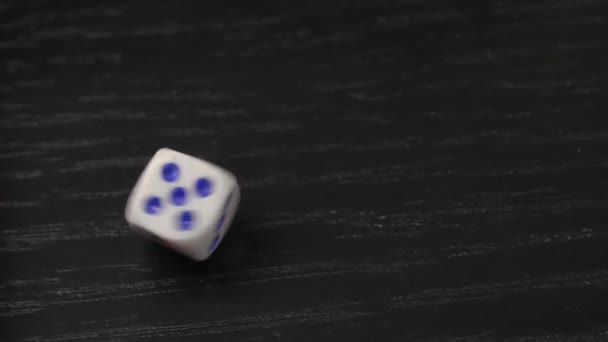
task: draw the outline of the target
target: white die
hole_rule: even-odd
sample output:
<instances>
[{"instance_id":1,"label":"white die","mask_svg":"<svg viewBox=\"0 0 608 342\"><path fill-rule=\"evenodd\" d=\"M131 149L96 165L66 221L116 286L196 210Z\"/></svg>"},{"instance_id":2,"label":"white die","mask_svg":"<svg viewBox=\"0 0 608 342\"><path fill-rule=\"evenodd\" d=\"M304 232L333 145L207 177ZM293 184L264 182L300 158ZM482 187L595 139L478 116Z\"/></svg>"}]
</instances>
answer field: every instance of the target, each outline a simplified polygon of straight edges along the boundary
<instances>
[{"instance_id":1,"label":"white die","mask_svg":"<svg viewBox=\"0 0 608 342\"><path fill-rule=\"evenodd\" d=\"M217 247L230 227L240 201L240 190L235 176L227 170L206 161L166 148L162 148L156 152L142 173L128 199L125 211L125 217L131 228L138 233L152 238L174 250L195 260L199 261L207 259Z\"/></svg>"}]
</instances>

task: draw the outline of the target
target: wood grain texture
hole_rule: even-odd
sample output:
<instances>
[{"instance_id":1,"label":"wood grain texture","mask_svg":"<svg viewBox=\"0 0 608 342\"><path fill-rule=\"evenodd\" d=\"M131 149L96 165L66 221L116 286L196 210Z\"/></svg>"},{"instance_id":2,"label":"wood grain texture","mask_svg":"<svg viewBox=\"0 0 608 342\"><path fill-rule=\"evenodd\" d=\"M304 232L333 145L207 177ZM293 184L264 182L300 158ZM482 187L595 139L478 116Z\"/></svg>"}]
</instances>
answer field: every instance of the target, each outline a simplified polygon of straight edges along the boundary
<instances>
[{"instance_id":1,"label":"wood grain texture","mask_svg":"<svg viewBox=\"0 0 608 342\"><path fill-rule=\"evenodd\" d=\"M43 1L1 3L0 8L0 251L0 341L293 341L448 340L567 341L608 339L608 4L607 0L502 2L494 1L268 1L187 2ZM243 186L243 201L236 225L211 260L198 264L130 234L122 216L127 195L150 156L162 146L209 159L235 172Z\"/></svg>"}]
</instances>

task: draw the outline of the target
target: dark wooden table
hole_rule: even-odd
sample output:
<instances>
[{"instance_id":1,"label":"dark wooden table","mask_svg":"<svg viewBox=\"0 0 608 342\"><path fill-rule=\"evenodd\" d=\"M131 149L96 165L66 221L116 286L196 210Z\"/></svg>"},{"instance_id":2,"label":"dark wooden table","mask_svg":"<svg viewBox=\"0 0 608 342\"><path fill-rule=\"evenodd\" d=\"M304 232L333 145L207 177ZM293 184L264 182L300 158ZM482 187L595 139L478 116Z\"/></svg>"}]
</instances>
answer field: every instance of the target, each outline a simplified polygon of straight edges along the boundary
<instances>
[{"instance_id":1,"label":"dark wooden table","mask_svg":"<svg viewBox=\"0 0 608 342\"><path fill-rule=\"evenodd\" d=\"M317 1L264 1L192 2L146 1L123 3L110 1L16 2L0 5L0 53L2 60L0 91L0 341L305 341L506 340L529 341L606 340L608 336L608 7L607 1ZM212 259L198 264L131 234L122 215L128 193L153 152L165 146L214 161L233 171L240 179L244 196L237 222Z\"/></svg>"}]
</instances>

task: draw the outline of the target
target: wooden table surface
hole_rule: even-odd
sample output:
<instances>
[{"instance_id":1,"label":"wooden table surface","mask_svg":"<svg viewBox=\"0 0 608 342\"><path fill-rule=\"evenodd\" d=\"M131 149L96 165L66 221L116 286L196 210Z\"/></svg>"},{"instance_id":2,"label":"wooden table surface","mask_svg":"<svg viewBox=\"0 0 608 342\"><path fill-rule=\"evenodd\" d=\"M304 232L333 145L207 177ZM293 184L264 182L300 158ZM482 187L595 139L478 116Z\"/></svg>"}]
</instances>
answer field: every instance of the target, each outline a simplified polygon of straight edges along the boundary
<instances>
[{"instance_id":1,"label":"wooden table surface","mask_svg":"<svg viewBox=\"0 0 608 342\"><path fill-rule=\"evenodd\" d=\"M0 4L0 266L0 341L331 341L488 340L547 341L608 340L608 2L596 0L576 1L318 1L264 1L190 2L144 1L124 3L111 1L15 2ZM243 188L243 200L236 224L211 260L198 264L129 233L123 214L126 199L140 172L156 150L165 146L215 162L235 172Z\"/></svg>"}]
</instances>

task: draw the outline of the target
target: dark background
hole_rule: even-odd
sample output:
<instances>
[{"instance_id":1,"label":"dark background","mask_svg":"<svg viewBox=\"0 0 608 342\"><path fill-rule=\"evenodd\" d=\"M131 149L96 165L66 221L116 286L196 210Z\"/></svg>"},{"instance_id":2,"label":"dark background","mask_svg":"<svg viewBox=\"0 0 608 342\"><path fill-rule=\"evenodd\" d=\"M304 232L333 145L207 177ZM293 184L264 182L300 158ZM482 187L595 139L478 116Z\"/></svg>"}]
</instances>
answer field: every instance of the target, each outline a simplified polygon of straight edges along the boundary
<instances>
[{"instance_id":1,"label":"dark background","mask_svg":"<svg viewBox=\"0 0 608 342\"><path fill-rule=\"evenodd\" d=\"M265 1L191 2L37 1L0 4L0 268L0 339L4 341L225 341L516 340L529 341L602 340L608 338L608 116L608 1L323 1ZM122 215L127 196L149 158L163 145L207 159L234 171L244 192L237 223L211 260L198 264L130 234Z\"/></svg>"}]
</instances>

